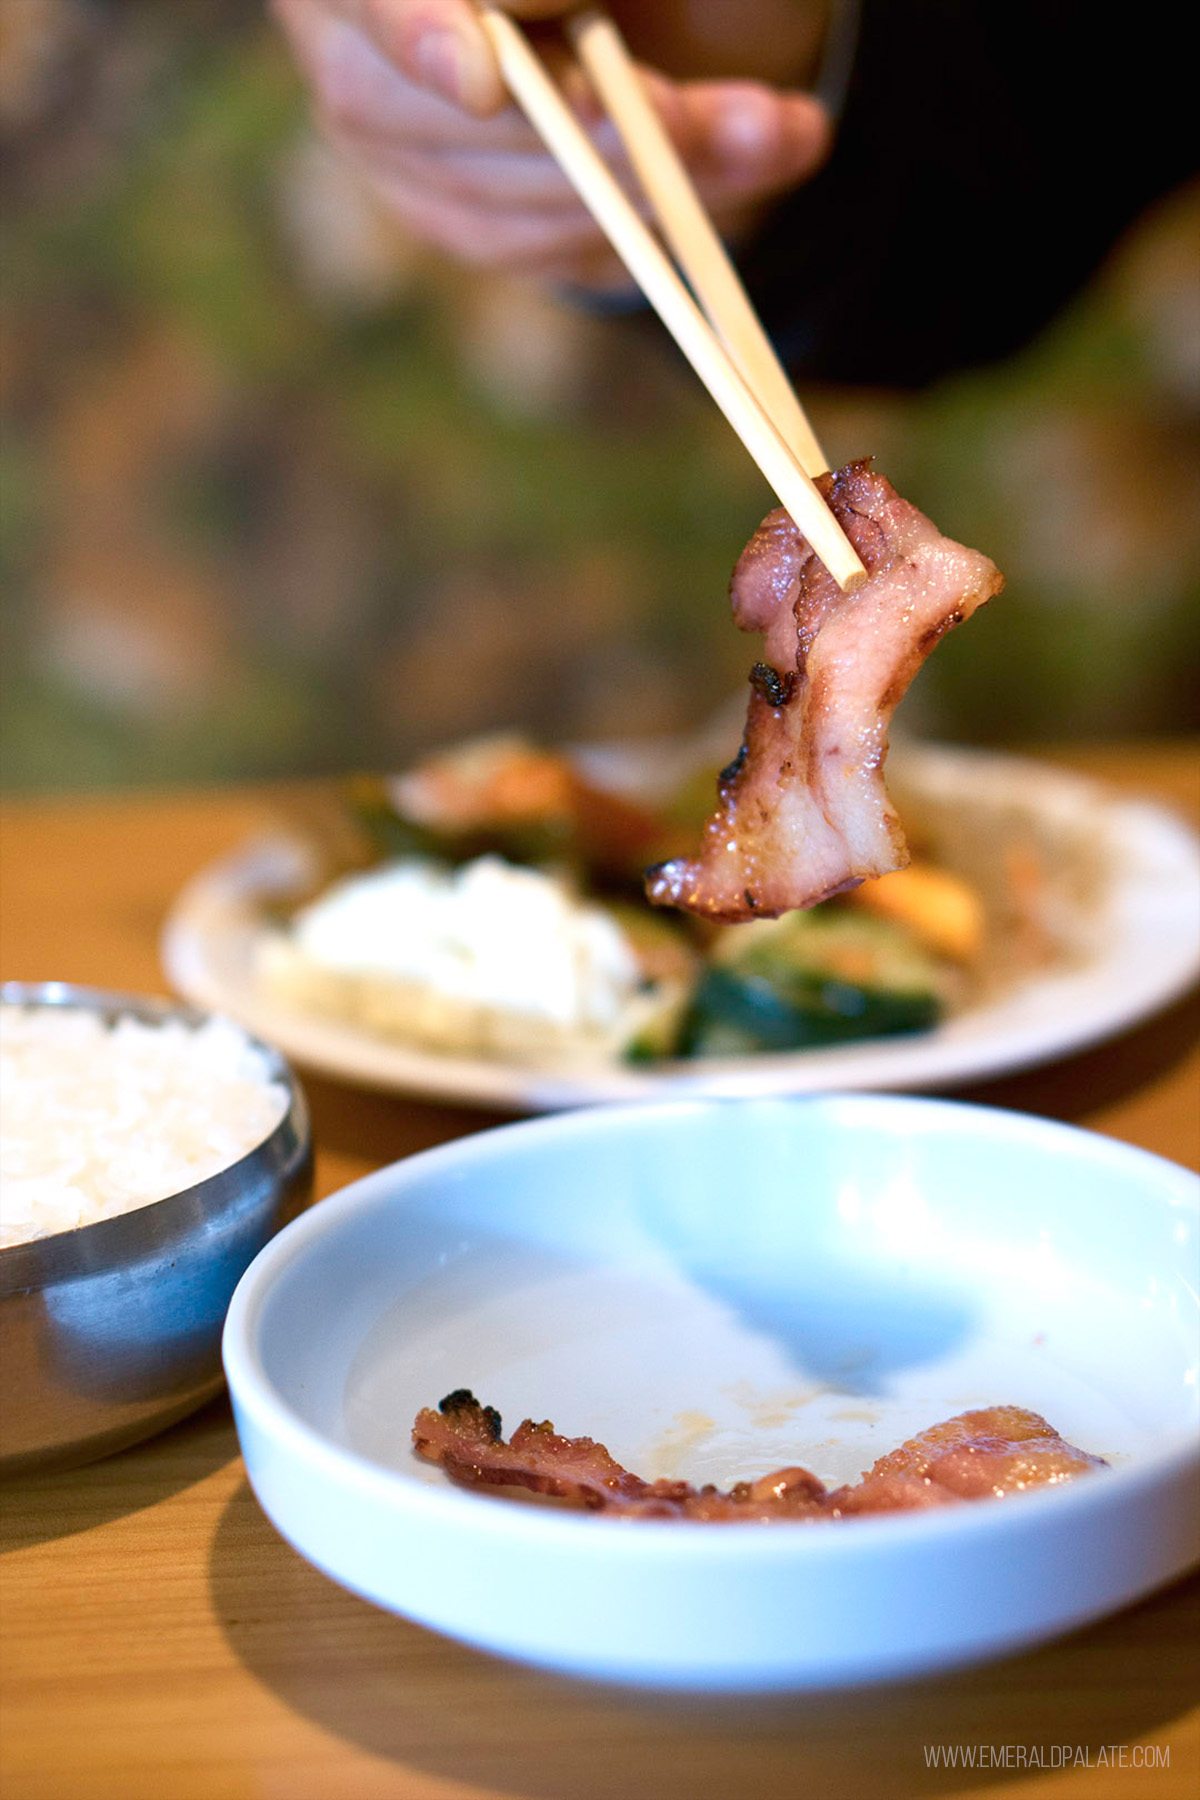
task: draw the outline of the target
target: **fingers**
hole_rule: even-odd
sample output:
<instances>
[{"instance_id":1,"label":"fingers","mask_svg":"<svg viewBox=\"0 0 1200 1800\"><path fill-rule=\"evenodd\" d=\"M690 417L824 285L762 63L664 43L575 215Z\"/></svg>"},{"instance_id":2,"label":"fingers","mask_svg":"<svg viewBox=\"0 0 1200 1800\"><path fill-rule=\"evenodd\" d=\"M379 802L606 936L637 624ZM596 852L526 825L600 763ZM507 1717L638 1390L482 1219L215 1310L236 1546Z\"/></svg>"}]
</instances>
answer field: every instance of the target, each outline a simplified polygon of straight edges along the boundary
<instances>
[{"instance_id":1,"label":"fingers","mask_svg":"<svg viewBox=\"0 0 1200 1800\"><path fill-rule=\"evenodd\" d=\"M292 41L303 66L317 85L341 79L340 63L360 53L347 47L354 40L369 47L383 64L412 84L477 117L487 117L506 106L506 94L495 59L469 0L272 0L272 10Z\"/></svg>"},{"instance_id":2,"label":"fingers","mask_svg":"<svg viewBox=\"0 0 1200 1800\"><path fill-rule=\"evenodd\" d=\"M507 96L496 59L470 0L272 0L273 9L289 32L307 32L310 37L320 24L312 15L324 15L328 22L339 18L369 43L384 61L414 84L475 116L488 117L505 107ZM505 10L528 20L545 18L564 10L558 0L506 0ZM301 23L300 14L310 14L308 25Z\"/></svg>"},{"instance_id":3,"label":"fingers","mask_svg":"<svg viewBox=\"0 0 1200 1800\"><path fill-rule=\"evenodd\" d=\"M426 65L415 52L421 30L456 32L466 0L274 0L275 10L314 89L319 117L327 132L364 172L390 211L423 238L473 266L573 276L609 256L604 240L555 162L514 106L472 117L423 77ZM826 151L829 126L818 102L751 82L678 82L647 72L652 96L713 217L722 229L742 218L759 200L814 173ZM595 142L629 192L637 192L613 126L603 118L577 67L566 81L566 92ZM548 11L547 0L521 0L525 12ZM475 83L474 101L486 97L484 85Z\"/></svg>"},{"instance_id":4,"label":"fingers","mask_svg":"<svg viewBox=\"0 0 1200 1800\"><path fill-rule=\"evenodd\" d=\"M378 192L400 220L421 237L445 251L465 265L479 270L570 279L581 262L597 258L612 260L605 240L588 215L577 208L560 212L532 210L498 216L448 196L419 191L404 183L391 184L385 181L378 184Z\"/></svg>"},{"instance_id":5,"label":"fingers","mask_svg":"<svg viewBox=\"0 0 1200 1800\"><path fill-rule=\"evenodd\" d=\"M400 72L363 30L321 0L275 0L274 11L286 31L295 55L312 88L320 122L339 140L359 140L367 147L372 140L438 145L454 142L471 142L482 148L528 147L535 143L534 133L511 106L483 120L467 120L458 106Z\"/></svg>"},{"instance_id":6,"label":"fingers","mask_svg":"<svg viewBox=\"0 0 1200 1800\"><path fill-rule=\"evenodd\" d=\"M583 210L574 189L554 161L539 149L530 153L520 150L488 149L484 151L430 147L399 147L392 143L382 145L373 158L375 180L443 194L459 203L489 211L516 214L526 210L544 213L577 214Z\"/></svg>"}]
</instances>

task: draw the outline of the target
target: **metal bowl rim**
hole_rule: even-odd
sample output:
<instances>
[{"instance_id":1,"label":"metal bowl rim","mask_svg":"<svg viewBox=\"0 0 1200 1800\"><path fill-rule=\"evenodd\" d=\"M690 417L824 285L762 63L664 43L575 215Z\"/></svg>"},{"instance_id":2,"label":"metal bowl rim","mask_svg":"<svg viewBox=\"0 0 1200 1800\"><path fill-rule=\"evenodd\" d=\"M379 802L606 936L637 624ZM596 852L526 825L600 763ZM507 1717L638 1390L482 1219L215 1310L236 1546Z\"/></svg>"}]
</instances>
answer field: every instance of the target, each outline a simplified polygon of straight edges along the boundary
<instances>
[{"instance_id":1,"label":"metal bowl rim","mask_svg":"<svg viewBox=\"0 0 1200 1800\"><path fill-rule=\"evenodd\" d=\"M290 1183L311 1153L311 1130L307 1100L295 1074L283 1054L233 1020L229 1021L267 1058L272 1080L282 1083L289 1097L285 1112L270 1134L241 1157L197 1183L118 1215L0 1248L0 1297L94 1274L186 1240L198 1221L220 1217L245 1191L256 1189L265 1177L280 1187ZM34 982L8 981L0 984L0 1005L68 1006L160 1024L175 1019L194 1026L224 1015L161 997L58 981Z\"/></svg>"}]
</instances>

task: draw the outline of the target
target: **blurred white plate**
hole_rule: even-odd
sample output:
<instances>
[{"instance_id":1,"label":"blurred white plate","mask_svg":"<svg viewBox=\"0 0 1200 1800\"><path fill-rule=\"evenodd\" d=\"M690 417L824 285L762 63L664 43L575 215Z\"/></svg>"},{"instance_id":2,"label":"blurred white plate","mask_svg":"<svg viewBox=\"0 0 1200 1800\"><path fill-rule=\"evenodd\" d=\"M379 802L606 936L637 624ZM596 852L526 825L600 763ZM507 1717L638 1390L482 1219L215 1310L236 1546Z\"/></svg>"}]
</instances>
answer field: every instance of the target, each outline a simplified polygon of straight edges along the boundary
<instances>
[{"instance_id":1,"label":"blurred white plate","mask_svg":"<svg viewBox=\"0 0 1200 1800\"><path fill-rule=\"evenodd\" d=\"M852 1096L591 1109L494 1129L406 1160L342 1191L292 1224L260 1254L237 1289L225 1327L225 1364L250 1481L276 1527L321 1570L381 1605L491 1651L602 1678L706 1688L786 1688L914 1675L1021 1648L1117 1608L1180 1573L1200 1552L1196 1262L1200 1182L1183 1169L1106 1139L1020 1115L923 1098ZM526 1415L599 1440L636 1473L726 1483L801 1462L830 1483L853 1477L913 1433L968 1408L1007 1403L1038 1410L1069 1440L1113 1465L1060 1487L929 1512L770 1527L617 1520L460 1490L410 1449L415 1413L463 1385L500 1410L509 1431Z\"/></svg>"},{"instance_id":2,"label":"blurred white plate","mask_svg":"<svg viewBox=\"0 0 1200 1800\"><path fill-rule=\"evenodd\" d=\"M925 746L893 755L894 791L950 821L957 814L999 838L1019 820L1052 859L1060 844L1062 865L1091 863L1094 892L1084 906L1065 878L1056 923L1074 946L1065 966L1039 974L965 1010L928 1033L872 1040L836 1048L718 1060L560 1069L529 1067L441 1055L381 1039L358 1028L291 1009L255 982L255 954L266 930L264 905L295 888L306 867L304 846L282 838L253 844L201 874L182 893L164 930L163 961L175 989L201 1007L224 1011L302 1065L364 1086L502 1108L533 1111L676 1094L737 1095L863 1089L918 1089L960 1084L1051 1060L1115 1034L1184 992L1200 970L1200 844L1184 823L1159 806L1116 798L1089 781L1046 765L995 754ZM635 750L593 756L594 773L630 790L644 786L645 754ZM660 774L668 762L658 752L651 761Z\"/></svg>"}]
</instances>

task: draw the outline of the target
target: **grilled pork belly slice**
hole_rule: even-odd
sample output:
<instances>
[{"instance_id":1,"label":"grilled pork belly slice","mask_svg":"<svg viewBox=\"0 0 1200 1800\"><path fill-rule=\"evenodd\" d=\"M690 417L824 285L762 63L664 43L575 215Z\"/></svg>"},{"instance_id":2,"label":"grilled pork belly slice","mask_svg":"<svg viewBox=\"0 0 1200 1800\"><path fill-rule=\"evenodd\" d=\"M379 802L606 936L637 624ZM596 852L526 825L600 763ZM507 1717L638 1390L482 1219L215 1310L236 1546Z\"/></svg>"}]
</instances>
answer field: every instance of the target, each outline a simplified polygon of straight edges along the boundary
<instances>
[{"instance_id":1,"label":"grilled pork belly slice","mask_svg":"<svg viewBox=\"0 0 1200 1800\"><path fill-rule=\"evenodd\" d=\"M763 659L754 665L743 745L737 758L718 778L718 807L706 825L698 855L670 859L647 872L646 891L653 903L678 907L717 921L738 922L806 907L908 863L902 826L885 788L882 774L892 713L925 658L944 634L1000 591L1004 579L989 559L946 538L864 460L819 478L818 485L869 572L867 582L851 593L842 592L783 510L770 513L742 551L729 590L736 624L765 636Z\"/></svg>"},{"instance_id":2,"label":"grilled pork belly slice","mask_svg":"<svg viewBox=\"0 0 1200 1800\"><path fill-rule=\"evenodd\" d=\"M878 1461L859 1483L828 1491L818 1477L796 1465L725 1490L673 1480L645 1481L616 1462L605 1447L590 1438L559 1435L550 1422L523 1421L506 1442L499 1412L480 1404L470 1390L460 1389L418 1414L413 1429L414 1450L424 1459L441 1465L456 1483L470 1487L515 1487L564 1500L580 1508L630 1517L716 1522L819 1521L866 1513L914 1510L1018 1492L1034 1486L1055 1484L1104 1465L1102 1460L1072 1447L1038 1414L1011 1405L971 1411L928 1429Z\"/></svg>"}]
</instances>

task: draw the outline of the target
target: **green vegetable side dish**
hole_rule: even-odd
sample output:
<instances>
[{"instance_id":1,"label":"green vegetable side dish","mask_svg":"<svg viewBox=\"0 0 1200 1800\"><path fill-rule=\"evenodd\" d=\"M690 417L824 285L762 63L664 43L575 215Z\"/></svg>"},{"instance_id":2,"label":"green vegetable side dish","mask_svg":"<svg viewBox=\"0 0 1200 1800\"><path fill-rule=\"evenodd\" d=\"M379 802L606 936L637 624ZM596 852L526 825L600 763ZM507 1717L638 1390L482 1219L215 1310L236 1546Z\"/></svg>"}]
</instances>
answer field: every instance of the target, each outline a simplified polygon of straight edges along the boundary
<instances>
[{"instance_id":1,"label":"green vegetable side dish","mask_svg":"<svg viewBox=\"0 0 1200 1800\"><path fill-rule=\"evenodd\" d=\"M862 1039L931 1029L943 1012L937 964L904 930L891 922L831 905L746 927L731 927L712 953L684 1016L674 1055L725 1056L828 1046Z\"/></svg>"}]
</instances>

